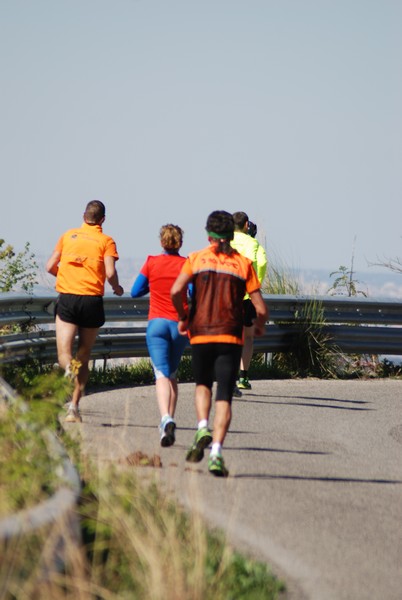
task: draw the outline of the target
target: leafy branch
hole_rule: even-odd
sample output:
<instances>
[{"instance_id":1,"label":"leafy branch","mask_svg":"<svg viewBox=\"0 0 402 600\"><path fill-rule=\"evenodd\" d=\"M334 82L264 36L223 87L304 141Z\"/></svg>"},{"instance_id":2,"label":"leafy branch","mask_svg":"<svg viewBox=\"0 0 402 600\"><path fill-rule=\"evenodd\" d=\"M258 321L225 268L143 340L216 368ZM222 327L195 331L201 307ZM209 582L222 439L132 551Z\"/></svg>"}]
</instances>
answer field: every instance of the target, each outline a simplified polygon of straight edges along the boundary
<instances>
[{"instance_id":1,"label":"leafy branch","mask_svg":"<svg viewBox=\"0 0 402 600\"><path fill-rule=\"evenodd\" d=\"M29 242L26 243L23 251L16 253L11 245L5 245L5 240L0 238L0 293L14 291L19 288L31 295L34 287L37 282L36 277L38 266L35 260L35 256L30 250L30 246Z\"/></svg>"}]
</instances>

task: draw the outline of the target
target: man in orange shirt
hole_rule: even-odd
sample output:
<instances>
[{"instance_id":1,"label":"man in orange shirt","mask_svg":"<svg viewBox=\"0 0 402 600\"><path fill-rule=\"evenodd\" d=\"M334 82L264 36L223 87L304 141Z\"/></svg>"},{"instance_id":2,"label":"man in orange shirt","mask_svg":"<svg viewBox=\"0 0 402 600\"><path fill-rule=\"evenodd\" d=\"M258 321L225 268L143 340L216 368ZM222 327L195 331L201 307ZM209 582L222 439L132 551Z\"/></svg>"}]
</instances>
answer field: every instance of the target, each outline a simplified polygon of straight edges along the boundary
<instances>
[{"instance_id":1,"label":"man in orange shirt","mask_svg":"<svg viewBox=\"0 0 402 600\"><path fill-rule=\"evenodd\" d=\"M59 293L55 309L56 339L59 366L65 370L66 375L74 379L74 389L66 418L66 422L81 422L79 403L88 380L90 355L99 329L105 322L103 302L105 279L109 282L115 294L120 296L125 292L120 285L115 263L119 258L114 240L102 232L102 225L105 219L105 205L96 199L87 204L84 214L84 222L80 228L70 229L60 237L53 253L46 264L47 271L56 277L56 289ZM78 347L75 359L73 357L73 345L78 332Z\"/></svg>"},{"instance_id":2,"label":"man in orange shirt","mask_svg":"<svg viewBox=\"0 0 402 600\"><path fill-rule=\"evenodd\" d=\"M234 234L234 217L226 211L215 211L208 216L206 228L210 245L204 249L189 255L171 290L171 297L179 317L178 329L181 334L189 336L192 349L194 378L196 383L195 400L198 428L194 441L187 454L186 461L197 462L202 460L205 448L213 441L208 464L209 471L215 476L228 477L228 472L222 456L222 446L231 421L231 403L241 357L243 341L243 298L247 291L256 310L256 317L254 323L256 336L263 335L268 311L260 291L260 284L251 260L241 255L230 244ZM211 408L212 388L215 379L217 384L213 436L207 427ZM189 283L193 284L191 308L189 316L185 311L182 293Z\"/></svg>"}]
</instances>

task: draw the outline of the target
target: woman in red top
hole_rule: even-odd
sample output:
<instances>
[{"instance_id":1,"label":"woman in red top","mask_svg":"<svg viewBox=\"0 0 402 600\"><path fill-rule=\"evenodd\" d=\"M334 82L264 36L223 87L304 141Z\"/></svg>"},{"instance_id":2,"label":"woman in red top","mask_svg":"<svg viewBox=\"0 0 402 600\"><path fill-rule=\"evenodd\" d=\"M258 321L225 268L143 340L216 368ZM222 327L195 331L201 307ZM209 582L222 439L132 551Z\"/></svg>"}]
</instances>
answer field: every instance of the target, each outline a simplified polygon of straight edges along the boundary
<instances>
[{"instance_id":1,"label":"woman in red top","mask_svg":"<svg viewBox=\"0 0 402 600\"><path fill-rule=\"evenodd\" d=\"M165 447L173 445L175 441L175 425L174 416L178 397L177 372L178 366L185 347L189 340L178 333L178 317L170 297L170 290L180 271L185 261L185 257L180 256L179 252L183 241L183 231L176 225L168 224L161 227L160 232L160 242L163 249L163 253L156 256L148 256L142 268L131 289L131 296L135 298L150 293L150 303L146 341L156 380L156 393L161 419L160 428L161 446ZM183 291L183 303L187 308L187 290Z\"/></svg>"}]
</instances>

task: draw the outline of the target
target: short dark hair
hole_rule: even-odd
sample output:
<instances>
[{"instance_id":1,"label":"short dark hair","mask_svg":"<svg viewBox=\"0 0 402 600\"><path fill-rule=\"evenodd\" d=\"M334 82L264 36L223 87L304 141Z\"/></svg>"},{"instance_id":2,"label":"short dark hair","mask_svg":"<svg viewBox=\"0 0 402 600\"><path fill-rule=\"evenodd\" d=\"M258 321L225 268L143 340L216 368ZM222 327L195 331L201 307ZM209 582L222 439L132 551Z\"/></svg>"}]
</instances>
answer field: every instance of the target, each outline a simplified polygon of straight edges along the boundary
<instances>
[{"instance_id":1,"label":"short dark hair","mask_svg":"<svg viewBox=\"0 0 402 600\"><path fill-rule=\"evenodd\" d=\"M85 210L84 217L86 223L91 224L99 224L101 220L105 217L105 205L101 201L97 200L93 200L88 203Z\"/></svg>"},{"instance_id":2,"label":"short dark hair","mask_svg":"<svg viewBox=\"0 0 402 600\"><path fill-rule=\"evenodd\" d=\"M234 227L236 231L241 231L244 229L245 223L250 220L249 219L248 215L244 212L240 211L233 213Z\"/></svg>"},{"instance_id":3,"label":"short dark hair","mask_svg":"<svg viewBox=\"0 0 402 600\"><path fill-rule=\"evenodd\" d=\"M206 227L207 232L212 232L216 234L221 234L229 239L233 239L234 225L233 216L226 211L221 210L217 210L212 212L208 217Z\"/></svg>"},{"instance_id":4,"label":"short dark hair","mask_svg":"<svg viewBox=\"0 0 402 600\"><path fill-rule=\"evenodd\" d=\"M222 235L222 238L216 237L217 244L215 250L218 253L223 253L229 255L237 252L231 247L230 242L233 238L234 232L234 225L233 216L226 211L219 210L217 211L213 211L208 217L206 227L207 233L211 233L216 234L216 236Z\"/></svg>"}]
</instances>

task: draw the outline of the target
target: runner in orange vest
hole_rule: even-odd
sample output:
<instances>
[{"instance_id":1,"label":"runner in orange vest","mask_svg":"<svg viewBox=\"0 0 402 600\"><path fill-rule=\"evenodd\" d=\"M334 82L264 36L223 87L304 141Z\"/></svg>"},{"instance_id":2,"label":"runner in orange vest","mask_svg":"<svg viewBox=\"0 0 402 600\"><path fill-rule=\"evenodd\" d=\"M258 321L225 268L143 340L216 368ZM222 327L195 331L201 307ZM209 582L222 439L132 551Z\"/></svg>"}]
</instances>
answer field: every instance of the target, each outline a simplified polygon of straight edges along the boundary
<instances>
[{"instance_id":1,"label":"runner in orange vest","mask_svg":"<svg viewBox=\"0 0 402 600\"><path fill-rule=\"evenodd\" d=\"M231 421L232 411L231 407L233 392L240 363L243 341L243 298L247 292L256 310L255 335L263 335L268 311L260 291L260 283L251 261L237 252L230 244L234 234L234 217L226 211L215 211L208 216L206 228L210 245L204 249L189 255L171 290L172 300L179 317L178 330L183 335L189 335L193 359L193 371L196 385L195 400L198 428L194 441L187 453L186 460L190 462L202 461L205 449L213 442L208 463L208 470L215 476L228 477L228 472L222 456L222 446ZM207 429L211 407L213 382L217 383L213 434ZM191 282L193 288L190 314L186 312L183 302L183 292Z\"/></svg>"},{"instance_id":2,"label":"runner in orange vest","mask_svg":"<svg viewBox=\"0 0 402 600\"><path fill-rule=\"evenodd\" d=\"M120 296L125 292L120 285L115 263L119 258L114 240L102 232L102 225L105 220L105 205L96 199L87 204L84 214L84 222L80 228L70 229L60 237L53 252L46 265L47 271L56 277L56 289L59 293L55 310L56 338L59 367L65 370L65 374L74 380L74 389L66 418L66 422L81 422L79 403L88 380L90 355L99 329L105 322L103 301L105 280L109 282L115 294ZM78 333L78 348L75 358L73 358L73 345Z\"/></svg>"}]
</instances>

